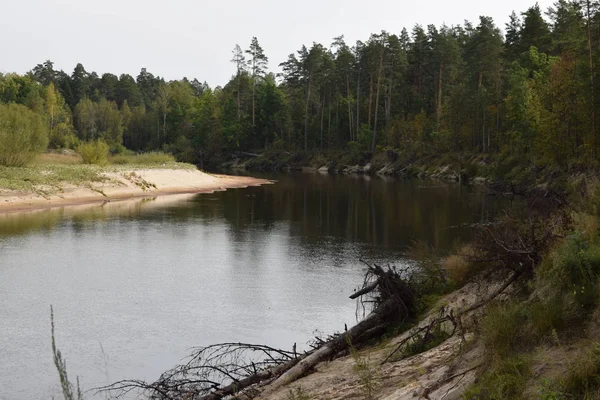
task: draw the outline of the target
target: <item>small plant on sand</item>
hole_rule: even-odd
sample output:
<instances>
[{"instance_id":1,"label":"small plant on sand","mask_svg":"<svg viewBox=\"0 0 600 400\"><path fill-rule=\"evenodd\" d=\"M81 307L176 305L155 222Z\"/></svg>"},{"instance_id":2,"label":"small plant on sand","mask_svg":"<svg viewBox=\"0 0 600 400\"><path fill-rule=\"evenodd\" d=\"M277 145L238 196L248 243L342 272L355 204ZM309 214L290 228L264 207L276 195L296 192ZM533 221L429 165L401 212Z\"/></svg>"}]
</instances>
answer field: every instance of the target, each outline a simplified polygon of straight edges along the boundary
<instances>
[{"instance_id":1,"label":"small plant on sand","mask_svg":"<svg viewBox=\"0 0 600 400\"><path fill-rule=\"evenodd\" d=\"M365 400L372 400L376 397L374 394L377 386L377 382L375 372L370 366L369 359L361 355L357 349L350 344L349 348L350 348L351 355L354 360L353 370L357 374L361 392Z\"/></svg>"},{"instance_id":2,"label":"small plant on sand","mask_svg":"<svg viewBox=\"0 0 600 400\"><path fill-rule=\"evenodd\" d=\"M300 387L298 387L294 389L290 389L288 394L286 398L286 400L311 400L311 397Z\"/></svg>"}]
</instances>

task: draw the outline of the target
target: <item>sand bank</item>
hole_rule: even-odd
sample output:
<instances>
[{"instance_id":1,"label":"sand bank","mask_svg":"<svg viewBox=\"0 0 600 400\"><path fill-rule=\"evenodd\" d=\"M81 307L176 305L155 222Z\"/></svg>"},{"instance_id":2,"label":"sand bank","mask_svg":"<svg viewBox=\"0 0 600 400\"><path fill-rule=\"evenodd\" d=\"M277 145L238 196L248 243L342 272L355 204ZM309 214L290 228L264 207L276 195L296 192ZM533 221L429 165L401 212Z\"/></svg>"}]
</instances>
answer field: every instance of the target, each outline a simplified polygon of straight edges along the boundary
<instances>
[{"instance_id":1,"label":"sand bank","mask_svg":"<svg viewBox=\"0 0 600 400\"><path fill-rule=\"evenodd\" d=\"M129 171L109 172L103 174L106 179L104 183L94 183L86 185L67 185L57 190L47 191L43 188L37 191L27 192L0 190L0 213L4 213L75 205L99 203L146 197L154 197L164 195L192 193L209 193L234 188L242 188L272 183L267 180L248 177L207 174L198 170L184 169L133 169Z\"/></svg>"}]
</instances>

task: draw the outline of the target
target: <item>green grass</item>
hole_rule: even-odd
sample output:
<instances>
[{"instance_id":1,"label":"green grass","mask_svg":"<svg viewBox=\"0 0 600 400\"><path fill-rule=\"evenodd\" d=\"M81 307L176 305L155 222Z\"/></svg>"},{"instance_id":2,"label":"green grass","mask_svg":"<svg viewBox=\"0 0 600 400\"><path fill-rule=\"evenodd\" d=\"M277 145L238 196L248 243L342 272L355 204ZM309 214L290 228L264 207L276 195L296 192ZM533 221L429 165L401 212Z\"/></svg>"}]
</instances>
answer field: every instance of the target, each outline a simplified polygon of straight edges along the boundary
<instances>
[{"instance_id":1,"label":"green grass","mask_svg":"<svg viewBox=\"0 0 600 400\"><path fill-rule=\"evenodd\" d=\"M165 153L161 152L151 152L147 153L137 154L131 155L121 154L113 156L109 158L110 163L120 165L130 164L133 165L153 165L158 164L163 165L175 163L175 158L170 154Z\"/></svg>"},{"instance_id":2,"label":"green grass","mask_svg":"<svg viewBox=\"0 0 600 400\"><path fill-rule=\"evenodd\" d=\"M528 359L523 356L511 356L494 362L490 365L486 369L475 385L469 388L463 395L463 399L468 400L490 400L521 399L528 380L530 376L530 371Z\"/></svg>"},{"instance_id":3,"label":"green grass","mask_svg":"<svg viewBox=\"0 0 600 400\"><path fill-rule=\"evenodd\" d=\"M162 163L151 162L152 157L147 158L141 157L135 163L103 166L84 164L80 164L78 156L40 155L34 162L27 166L21 167L8 167L0 166L0 189L12 190L22 192L32 192L42 194L60 193L66 185L87 186L97 183L110 181L103 174L107 173L118 173L146 169L183 169L196 170L195 166L190 164L178 163L171 159ZM141 161L148 161L147 163Z\"/></svg>"},{"instance_id":4,"label":"green grass","mask_svg":"<svg viewBox=\"0 0 600 400\"><path fill-rule=\"evenodd\" d=\"M570 366L566 375L559 381L558 390L566 399L572 399L593 400L600 399L600 345L595 343L580 357L574 360Z\"/></svg>"},{"instance_id":5,"label":"green grass","mask_svg":"<svg viewBox=\"0 0 600 400\"><path fill-rule=\"evenodd\" d=\"M54 164L48 164L46 165L34 165L23 167L6 167L0 166L0 188L11 190L31 192L37 192L41 190L59 190L67 184L80 185L88 184L106 181L106 178L102 176L103 168L92 165L76 165Z\"/></svg>"}]
</instances>

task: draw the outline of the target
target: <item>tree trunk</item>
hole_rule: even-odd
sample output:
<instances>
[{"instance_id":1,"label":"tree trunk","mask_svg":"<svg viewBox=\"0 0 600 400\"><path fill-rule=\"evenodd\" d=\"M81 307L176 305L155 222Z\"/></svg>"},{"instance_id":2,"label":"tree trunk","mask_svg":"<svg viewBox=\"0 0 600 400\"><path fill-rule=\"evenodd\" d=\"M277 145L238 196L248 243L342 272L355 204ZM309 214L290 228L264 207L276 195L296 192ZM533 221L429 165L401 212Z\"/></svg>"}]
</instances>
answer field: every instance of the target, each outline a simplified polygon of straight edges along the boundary
<instances>
[{"instance_id":1,"label":"tree trunk","mask_svg":"<svg viewBox=\"0 0 600 400\"><path fill-rule=\"evenodd\" d=\"M356 109L356 128L354 138L356 141L360 130L360 69L357 78L357 88Z\"/></svg>"},{"instance_id":2,"label":"tree trunk","mask_svg":"<svg viewBox=\"0 0 600 400\"><path fill-rule=\"evenodd\" d=\"M252 122L253 132L254 134L255 120L255 93L256 83L254 75L253 77L253 81L252 100Z\"/></svg>"},{"instance_id":3,"label":"tree trunk","mask_svg":"<svg viewBox=\"0 0 600 400\"><path fill-rule=\"evenodd\" d=\"M322 103L320 109L321 107L320 131L320 148L323 149L323 140L324 124L324 120L325 100L325 94L323 94L323 98Z\"/></svg>"},{"instance_id":4,"label":"tree trunk","mask_svg":"<svg viewBox=\"0 0 600 400\"><path fill-rule=\"evenodd\" d=\"M440 66L438 78L438 85L436 107L436 121L438 126L438 128L440 123L442 110L442 92L443 76L443 72L444 68L443 63L440 63Z\"/></svg>"},{"instance_id":5,"label":"tree trunk","mask_svg":"<svg viewBox=\"0 0 600 400\"><path fill-rule=\"evenodd\" d=\"M331 100L332 94L332 90L330 89L329 97L328 112L328 137L331 142L331 106L332 102Z\"/></svg>"},{"instance_id":6,"label":"tree trunk","mask_svg":"<svg viewBox=\"0 0 600 400\"><path fill-rule=\"evenodd\" d=\"M353 138L353 127L352 116L350 100L350 91L349 78L348 74L346 74L346 78L347 98L348 118L349 126L349 133L350 139L352 142Z\"/></svg>"},{"instance_id":7,"label":"tree trunk","mask_svg":"<svg viewBox=\"0 0 600 400\"><path fill-rule=\"evenodd\" d=\"M166 138L166 118L167 114L165 111L163 114L163 142Z\"/></svg>"},{"instance_id":8,"label":"tree trunk","mask_svg":"<svg viewBox=\"0 0 600 400\"><path fill-rule=\"evenodd\" d=\"M591 86L591 101L592 109L591 113L592 131L592 137L593 145L592 147L593 157L596 158L597 154L596 122L595 111L595 93L594 70L593 54L592 45L591 22L590 0L586 0L587 14L588 47L589 55L590 84Z\"/></svg>"},{"instance_id":9,"label":"tree trunk","mask_svg":"<svg viewBox=\"0 0 600 400\"><path fill-rule=\"evenodd\" d=\"M267 388L258 398L263 398L273 393L280 388L296 380L305 374L316 365L323 360L344 349L352 345L353 340L382 323L394 312L396 304L394 299L388 299L362 321L350 329L305 358L283 374L271 384Z\"/></svg>"},{"instance_id":10,"label":"tree trunk","mask_svg":"<svg viewBox=\"0 0 600 400\"><path fill-rule=\"evenodd\" d=\"M368 128L371 129L372 113L372 107L373 87L373 76L371 75L369 90L368 110Z\"/></svg>"},{"instance_id":11,"label":"tree trunk","mask_svg":"<svg viewBox=\"0 0 600 400\"><path fill-rule=\"evenodd\" d=\"M304 137L304 150L307 151L308 149L307 143L308 131L308 119L309 105L311 89L312 81L312 72L309 76L308 82L307 95L305 109L305 116Z\"/></svg>"},{"instance_id":12,"label":"tree trunk","mask_svg":"<svg viewBox=\"0 0 600 400\"><path fill-rule=\"evenodd\" d=\"M379 103L380 93L381 81L383 65L383 50L380 56L380 60L378 73L375 104L374 121L373 133L372 144L372 151L376 151L375 150L377 135L377 127L378 117Z\"/></svg>"},{"instance_id":13,"label":"tree trunk","mask_svg":"<svg viewBox=\"0 0 600 400\"><path fill-rule=\"evenodd\" d=\"M238 70L238 75L237 80L238 80L237 84L238 88L237 93L237 105L238 109L237 111L238 121L240 120L241 116L241 110L240 91L240 86L241 88L240 79L240 74Z\"/></svg>"}]
</instances>

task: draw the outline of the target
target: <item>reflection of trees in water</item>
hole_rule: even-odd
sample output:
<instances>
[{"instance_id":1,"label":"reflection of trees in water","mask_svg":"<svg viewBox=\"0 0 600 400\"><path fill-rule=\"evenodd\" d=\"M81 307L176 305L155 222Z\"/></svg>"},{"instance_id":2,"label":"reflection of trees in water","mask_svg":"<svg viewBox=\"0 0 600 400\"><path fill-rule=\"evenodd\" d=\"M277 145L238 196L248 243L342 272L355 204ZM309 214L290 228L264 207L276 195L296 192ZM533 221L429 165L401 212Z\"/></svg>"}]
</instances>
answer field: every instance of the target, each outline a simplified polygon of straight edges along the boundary
<instances>
[{"instance_id":1,"label":"reflection of trees in water","mask_svg":"<svg viewBox=\"0 0 600 400\"><path fill-rule=\"evenodd\" d=\"M122 207L95 206L78 212L59 209L20 214L3 215L0 219L0 235L10 235L42 230L50 231L62 220L69 219L74 230L81 233L91 221L97 222L111 218L132 219L159 224L161 228L176 236L187 236L187 231L180 223L192 224L199 219L203 224L225 223L231 243L248 243L250 238L259 244L258 237L285 228L288 234L305 246L318 248L325 240L331 245L355 242L391 249L401 249L414 240L423 240L436 247L449 248L457 239L469 240L469 229L455 226L486 220L499 211L502 202L473 192L467 188L428 182L388 180L362 177L324 176L317 174L290 174L278 176L277 184L194 196L183 201L161 206L145 201Z\"/></svg>"},{"instance_id":2,"label":"reflection of trees in water","mask_svg":"<svg viewBox=\"0 0 600 400\"><path fill-rule=\"evenodd\" d=\"M368 179L333 176L305 175L283 176L277 185L220 193L222 209L217 210L232 228L232 235L248 235L248 226L269 231L275 221L288 221L290 235L301 239L306 245L319 244L322 240L334 238L345 241L360 242L391 248L403 247L413 240L424 240L438 247L447 248L457 239L469 239L468 229L452 227L479 221L498 211L496 201L458 186L439 186L421 187L419 182L386 181L377 179ZM216 210L201 208L204 217L209 217Z\"/></svg>"}]
</instances>

